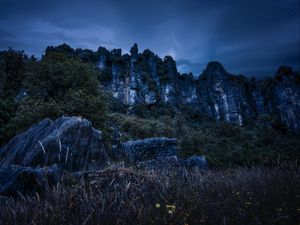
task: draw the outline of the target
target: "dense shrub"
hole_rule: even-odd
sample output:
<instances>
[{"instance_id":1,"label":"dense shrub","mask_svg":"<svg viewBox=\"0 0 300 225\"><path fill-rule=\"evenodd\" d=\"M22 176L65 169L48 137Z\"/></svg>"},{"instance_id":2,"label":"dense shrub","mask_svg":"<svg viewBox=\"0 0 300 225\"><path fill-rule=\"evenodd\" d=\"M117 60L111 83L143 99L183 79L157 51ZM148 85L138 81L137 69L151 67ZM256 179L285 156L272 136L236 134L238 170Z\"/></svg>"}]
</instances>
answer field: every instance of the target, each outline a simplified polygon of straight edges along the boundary
<instances>
[{"instance_id":1,"label":"dense shrub","mask_svg":"<svg viewBox=\"0 0 300 225\"><path fill-rule=\"evenodd\" d=\"M105 129L106 106L105 97L99 82L97 79L99 75L97 70L92 66L75 57L70 57L71 52L67 45L60 48L51 48L47 49L46 53L40 61L33 60L26 63L26 71L21 74L14 84L5 85L5 90L6 96L9 91L6 91L7 88L14 91L10 96L2 99L0 105L0 113L1 117L0 122L1 127L0 132L0 139L1 145L7 142L12 136L44 118L50 118L54 119L63 115L72 115L84 117L92 121L94 126L101 129ZM16 96L18 88L23 88L22 96L18 97L18 101ZM15 58L22 57L26 59L24 55L18 55L21 53L15 53ZM22 72L9 72L9 77ZM3 72L13 70L4 69ZM17 68L16 66L15 70L22 70Z\"/></svg>"},{"instance_id":2,"label":"dense shrub","mask_svg":"<svg viewBox=\"0 0 300 225\"><path fill-rule=\"evenodd\" d=\"M300 158L300 140L299 136L286 134L267 127L243 127L223 122L216 122L208 120L204 117L191 116L184 113L166 114L160 114L160 116L154 117L155 113L148 117L144 114L140 116L117 114L113 114L110 120L117 125L124 134L123 136L124 140L131 139L138 139L157 136L176 137L179 143L180 151L181 156L185 158L194 155L205 155L208 161L211 166L224 167L242 165L264 164L275 165L282 161L296 160ZM144 113L148 112L145 109Z\"/></svg>"},{"instance_id":3,"label":"dense shrub","mask_svg":"<svg viewBox=\"0 0 300 225\"><path fill-rule=\"evenodd\" d=\"M119 126L123 133L122 135L124 142L125 140L134 139L140 139L152 137L159 137L163 136L168 137L174 137L176 132L175 131L169 124L169 126L162 122L158 120L150 120L139 118L135 116L128 116L120 114L113 114L108 118L114 123Z\"/></svg>"}]
</instances>

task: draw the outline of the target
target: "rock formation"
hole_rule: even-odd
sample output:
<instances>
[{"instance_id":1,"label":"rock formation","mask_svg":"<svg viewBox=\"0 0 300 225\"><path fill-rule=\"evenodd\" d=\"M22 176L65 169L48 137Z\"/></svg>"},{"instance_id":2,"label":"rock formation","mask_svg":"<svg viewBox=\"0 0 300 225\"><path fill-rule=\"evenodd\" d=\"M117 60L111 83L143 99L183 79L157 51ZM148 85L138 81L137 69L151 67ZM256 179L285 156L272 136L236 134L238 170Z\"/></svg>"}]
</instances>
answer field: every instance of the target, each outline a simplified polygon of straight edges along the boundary
<instances>
[{"instance_id":1,"label":"rock formation","mask_svg":"<svg viewBox=\"0 0 300 225\"><path fill-rule=\"evenodd\" d=\"M0 168L15 165L34 168L38 167L51 166L55 164L63 165L66 170L73 171L80 171L98 168L104 168L109 163L109 159L103 145L102 141L101 132L93 128L90 121L77 117L61 117L54 121L47 119L45 119L33 126L28 130L14 137L7 145L0 149Z\"/></svg>"},{"instance_id":2,"label":"rock formation","mask_svg":"<svg viewBox=\"0 0 300 225\"><path fill-rule=\"evenodd\" d=\"M209 116L217 120L221 120L241 125L252 123L253 125L260 114L268 114L277 118L284 124L293 131L298 132L300 125L300 115L299 110L300 100L299 96L300 90L300 81L299 74L294 73L290 67L281 67L274 78L257 81L255 80L250 80L243 76L236 76L227 72L219 62L210 62L199 77L194 77L190 74L181 74L177 72L176 63L171 56L166 56L163 60L149 50L146 50L142 53L138 53L138 47L135 43L131 50L131 55L126 54L122 55L120 50L114 50L110 52L103 48L97 51L99 61L95 62L98 66L101 73L100 79L104 84L108 91L112 92L113 96L129 107L140 104L152 105L159 103L166 103L178 108L181 105L187 105L199 110L199 113Z\"/></svg>"},{"instance_id":3,"label":"rock formation","mask_svg":"<svg viewBox=\"0 0 300 225\"><path fill-rule=\"evenodd\" d=\"M130 141L123 143L123 150L129 162L134 163L134 162L138 162L150 159L155 159L160 157L171 156L177 156L178 152L177 145L177 140L175 139L163 138L148 138L146 139L134 141Z\"/></svg>"},{"instance_id":4,"label":"rock formation","mask_svg":"<svg viewBox=\"0 0 300 225\"><path fill-rule=\"evenodd\" d=\"M219 62L210 62L204 70L199 76L195 77L191 74L179 74L176 68L176 63L171 56L166 56L163 60L148 49L144 50L143 53L139 53L137 44L134 44L129 53L122 55L121 49L114 49L110 51L100 46L98 51L94 52L90 50L73 49L68 46L63 45L56 47L48 47L46 51L62 51L70 55L77 55L84 61L94 64L99 69L100 73L99 79L107 90L117 99L127 106L130 110L133 106L143 104L150 106L155 104L164 103L168 104L177 109L184 105L191 106L202 114L208 116L217 120L221 120L240 125L251 124L255 124L259 116L267 114L281 121L286 127L295 132L300 132L300 115L299 110L300 100L299 96L300 90L300 77L299 73L293 72L291 68L284 66L280 67L275 77L257 81L252 79L251 80L241 75L238 76L228 73Z\"/></svg>"},{"instance_id":5,"label":"rock formation","mask_svg":"<svg viewBox=\"0 0 300 225\"><path fill-rule=\"evenodd\" d=\"M31 194L36 192L43 193L48 190L49 186L58 183L64 170L76 174L82 174L86 172L95 171L107 167L112 161L103 145L102 135L101 131L94 129L90 121L77 117L61 117L53 121L49 119L44 119L27 130L14 137L7 145L0 149L0 194L7 195L14 195L19 192L25 194ZM177 157L178 151L176 139L163 138L150 138L142 140L128 141L124 143L118 142L113 150L118 156L114 158L121 160L126 160L130 165L145 169L156 168L170 168L176 166L182 166L204 168L203 164L188 164L183 160Z\"/></svg>"}]
</instances>

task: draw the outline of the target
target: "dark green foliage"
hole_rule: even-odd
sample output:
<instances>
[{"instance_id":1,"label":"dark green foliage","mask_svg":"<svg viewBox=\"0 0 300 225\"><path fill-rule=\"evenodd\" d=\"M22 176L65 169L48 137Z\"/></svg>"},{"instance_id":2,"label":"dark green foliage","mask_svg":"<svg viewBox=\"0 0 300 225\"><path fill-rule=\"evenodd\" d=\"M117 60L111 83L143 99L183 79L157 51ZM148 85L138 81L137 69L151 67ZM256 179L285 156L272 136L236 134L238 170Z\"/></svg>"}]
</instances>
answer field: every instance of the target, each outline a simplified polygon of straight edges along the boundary
<instances>
[{"instance_id":1,"label":"dark green foliage","mask_svg":"<svg viewBox=\"0 0 300 225\"><path fill-rule=\"evenodd\" d=\"M56 46L57 47L51 46L49 46L46 48L44 57L47 57L48 54L54 53L58 53L58 54L66 56L71 57L75 56L75 50L65 43L64 44Z\"/></svg>"},{"instance_id":2,"label":"dark green foliage","mask_svg":"<svg viewBox=\"0 0 300 225\"><path fill-rule=\"evenodd\" d=\"M119 125L123 133L122 138L123 136L123 141L140 138L159 137L163 136L173 138L176 134L176 132L171 125L168 125L158 120L150 120L139 118L135 116L127 116L120 114L112 114L109 118L113 123Z\"/></svg>"},{"instance_id":3,"label":"dark green foliage","mask_svg":"<svg viewBox=\"0 0 300 225\"><path fill-rule=\"evenodd\" d=\"M99 53L97 52L93 52L92 50L86 49L84 50L80 49L76 49L76 56L77 54L79 58L83 61L87 63L96 64L99 59Z\"/></svg>"},{"instance_id":4,"label":"dark green foliage","mask_svg":"<svg viewBox=\"0 0 300 225\"><path fill-rule=\"evenodd\" d=\"M11 50L0 52L0 82L1 80L0 87L0 98L3 98L11 96L17 93L19 90L24 79L25 75L25 70L26 64L28 60L26 55L22 52L17 52L10 49Z\"/></svg>"},{"instance_id":5,"label":"dark green foliage","mask_svg":"<svg viewBox=\"0 0 300 225\"><path fill-rule=\"evenodd\" d=\"M170 105L166 103L161 103L163 102L151 105L143 104L138 104L134 105L131 109L131 114L135 115L141 118L150 119L159 119L159 118L164 116L165 115L170 116L174 116L175 114L175 108Z\"/></svg>"},{"instance_id":6,"label":"dark green foliage","mask_svg":"<svg viewBox=\"0 0 300 225\"><path fill-rule=\"evenodd\" d=\"M11 121L15 114L15 109L16 107L12 99L8 98L4 99L3 98L0 102L0 146L7 140L15 134L15 128L16 124L12 124Z\"/></svg>"},{"instance_id":7,"label":"dark green foliage","mask_svg":"<svg viewBox=\"0 0 300 225\"><path fill-rule=\"evenodd\" d=\"M11 77L16 76L15 82L11 82L5 89L5 94L10 93L11 97L7 97L1 101L0 108L0 113L1 117L0 122L1 127L0 132L0 139L1 145L8 141L12 136L44 118L50 118L54 119L63 115L72 115L84 117L92 121L94 126L98 128L105 129L106 106L104 94L98 80L99 73L92 65L85 63L80 59L69 55L74 52L64 45L56 48L48 48L44 57L39 61L33 60L29 61L25 56L19 53L11 53L15 60L11 60L14 66L6 66L4 71ZM21 88L26 91L27 96L20 97L20 100L16 101L16 91ZM25 65L18 65L23 61L27 60ZM1 79L5 79L6 75L1 74ZM15 70L9 69L10 67L15 68ZM17 60L19 56L21 59Z\"/></svg>"},{"instance_id":8,"label":"dark green foliage","mask_svg":"<svg viewBox=\"0 0 300 225\"><path fill-rule=\"evenodd\" d=\"M242 165L264 164L273 165L283 161L300 160L300 140L299 136L290 135L263 124L256 127L243 127L223 122L218 122L212 121L191 109L185 108L183 112L170 112L168 106L161 106L158 108L146 108L141 105L138 111L133 111L137 116L132 116L116 114L111 119L118 125L124 133L124 139L137 139L157 136L176 137L179 141L179 145L181 149L181 155L185 158L194 155L206 155L210 166L223 167ZM261 118L261 120L268 120L262 123L273 123L267 118Z\"/></svg>"},{"instance_id":9,"label":"dark green foliage","mask_svg":"<svg viewBox=\"0 0 300 225\"><path fill-rule=\"evenodd\" d=\"M43 58L39 61L33 58L29 58L22 52L16 52L12 50L0 52L0 127L0 142L2 146L15 134L27 128L45 117L54 118L64 115L75 115L84 117L92 121L95 127L99 128L104 132L106 146L110 146L112 139L109 127L106 122L112 122L114 126L119 127L124 134L123 139L134 139L158 136L174 137L178 139L183 157L202 154L207 156L209 163L214 166L247 165L263 163L272 164L282 161L299 159L300 145L299 136L291 136L279 121L271 115L262 115L258 117L257 124L250 127L243 127L214 121L202 115L200 111L195 108L184 106L175 107L169 104L157 103L152 105L140 104L128 108L108 94L104 94L98 80L104 83L112 79L112 72L109 68L113 64L118 67L121 76L128 77L131 56L122 54L119 48L110 52L102 47L96 52L78 49L74 50L66 44L57 47L48 47ZM158 76L161 81L168 79L176 71L174 59L167 57L163 61L149 50L145 50L143 54L137 54L137 60L134 64L134 68L146 82L150 89L156 92L157 88L151 76L151 63L153 59L158 65ZM253 85L260 85L264 95L272 99L272 90L277 81L271 78L260 81L248 81L242 76L232 78L237 82L243 83L250 94ZM104 58L105 70L100 72L94 67L101 54ZM280 76L291 74L289 68L281 68ZM178 77L183 81L192 79L192 74L186 74ZM109 121L106 120L106 112L108 108L110 114ZM133 48L133 54L137 53L137 49ZM297 73L292 73L297 77Z\"/></svg>"},{"instance_id":10,"label":"dark green foliage","mask_svg":"<svg viewBox=\"0 0 300 225\"><path fill-rule=\"evenodd\" d=\"M111 81L112 77L111 69L110 71L109 68L105 68L104 70L100 71L99 72L98 80L102 83L105 84L107 82Z\"/></svg>"},{"instance_id":11,"label":"dark green foliage","mask_svg":"<svg viewBox=\"0 0 300 225\"><path fill-rule=\"evenodd\" d=\"M176 76L177 74L176 64L174 60L171 56L166 56L163 61L159 61L158 64L158 75L161 82L165 82L173 78L172 76Z\"/></svg>"},{"instance_id":12,"label":"dark green foliage","mask_svg":"<svg viewBox=\"0 0 300 225\"><path fill-rule=\"evenodd\" d=\"M35 114L34 119L38 118L49 117L53 118L62 115L73 115L82 116L92 121L97 128L104 128L105 108L103 94L99 82L97 81L98 73L94 68L78 59L69 58L56 52L53 54L48 54L38 65L35 72L25 80L25 86L28 91L30 97L24 101L23 105L19 106L21 111L31 106L31 103L35 102L35 108L31 114L31 116ZM52 108L51 110L42 109L47 107Z\"/></svg>"},{"instance_id":13,"label":"dark green foliage","mask_svg":"<svg viewBox=\"0 0 300 225\"><path fill-rule=\"evenodd\" d=\"M39 195L17 199L0 198L0 224L190 224L294 224L299 221L300 199L299 169L297 163L300 157L300 137L287 132L286 128L271 115L259 115L256 125L242 127L227 123L214 121L202 115L200 110L185 106L175 107L171 105L158 103L153 105L141 104L128 108L109 94L103 92L98 80L104 83L112 79L111 64L119 68L118 74L124 78L129 77L130 55L122 55L120 50L116 49L110 52L101 47L97 52L79 49L75 50L65 44L57 47L48 47L45 54L41 60L26 57L23 52L7 51L0 52L0 145L5 144L11 137L35 123L47 117L53 119L63 115L72 115L81 116L90 120L96 128L100 128L103 134L105 148L109 155L119 159L112 150L114 131L121 132L121 141L152 137L177 137L181 152L180 156L184 158L194 155L205 155L211 169L220 168L228 168L220 171L187 171L183 168L169 171L134 171L126 169L100 171L88 174L87 179L77 180L69 175L65 175L62 183L51 189L41 199ZM137 60L134 65L135 72L139 72L151 90L157 91L150 73L149 57L154 57L158 65L158 75L161 82L166 81L177 72L173 59L167 56L163 62L149 50L139 55L136 45L132 50L132 54L137 54ZM246 80L243 76L231 77L246 87L246 93L250 93L254 85L260 85L264 95L269 97L266 104L273 98L273 88L277 81L270 78L260 82ZM100 56L104 54L106 69L100 72L94 68ZM178 78L185 82L192 79L192 75L184 75ZM282 69L277 79L282 79L282 75L289 75L289 70ZM286 166L286 162L296 162L292 165ZM300 81L299 74L294 74L296 79ZM235 168L242 165L248 169Z\"/></svg>"},{"instance_id":14,"label":"dark green foliage","mask_svg":"<svg viewBox=\"0 0 300 225\"><path fill-rule=\"evenodd\" d=\"M22 84L24 81L26 75L30 70L37 60L33 57L29 58L23 52L10 50L6 51L1 51L0 54L0 146L5 143L8 139L14 135L16 131L18 125L10 122L15 115L15 112L23 92L22 89Z\"/></svg>"},{"instance_id":15,"label":"dark green foliage","mask_svg":"<svg viewBox=\"0 0 300 225\"><path fill-rule=\"evenodd\" d=\"M30 96L35 97L46 99L51 98L62 98L66 93L69 89L76 90L80 89L92 95L97 95L97 89L99 84L97 81L98 71L89 65L84 63L80 60L66 57L64 54L56 53L50 53L43 59L39 63L36 67L36 69L33 73L26 77L25 83L25 87L28 91Z\"/></svg>"},{"instance_id":16,"label":"dark green foliage","mask_svg":"<svg viewBox=\"0 0 300 225\"><path fill-rule=\"evenodd\" d=\"M167 63L161 62L159 62L158 65L158 71L157 71L159 78L161 82L167 82L170 78L168 76L168 68L166 64Z\"/></svg>"}]
</instances>

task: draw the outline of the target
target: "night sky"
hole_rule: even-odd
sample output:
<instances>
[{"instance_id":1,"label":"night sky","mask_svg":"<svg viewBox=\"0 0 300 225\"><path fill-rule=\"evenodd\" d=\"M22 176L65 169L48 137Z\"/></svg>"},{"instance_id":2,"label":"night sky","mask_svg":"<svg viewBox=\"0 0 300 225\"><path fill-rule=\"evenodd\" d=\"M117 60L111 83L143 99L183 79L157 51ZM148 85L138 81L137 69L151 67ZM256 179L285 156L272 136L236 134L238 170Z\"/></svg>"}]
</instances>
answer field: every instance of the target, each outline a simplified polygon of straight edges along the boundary
<instances>
[{"instance_id":1,"label":"night sky","mask_svg":"<svg viewBox=\"0 0 300 225\"><path fill-rule=\"evenodd\" d=\"M171 55L176 59L178 69L182 72L192 72L196 75L200 74L209 61L220 61L229 72L236 74L243 74L249 76L263 77L269 75L273 75L280 65L288 65L299 71L300 67L300 0L245 0L241 1L227 0L218 1L184 0L167 1L159 0L94 0L90 1L86 0L0 0L0 49L7 49L11 47L40 57L46 46L65 43L69 44L74 48L88 48L96 51L99 46L104 46L109 49L122 48L123 53L127 53L134 42L138 43L140 51L149 48L160 56Z\"/></svg>"}]
</instances>

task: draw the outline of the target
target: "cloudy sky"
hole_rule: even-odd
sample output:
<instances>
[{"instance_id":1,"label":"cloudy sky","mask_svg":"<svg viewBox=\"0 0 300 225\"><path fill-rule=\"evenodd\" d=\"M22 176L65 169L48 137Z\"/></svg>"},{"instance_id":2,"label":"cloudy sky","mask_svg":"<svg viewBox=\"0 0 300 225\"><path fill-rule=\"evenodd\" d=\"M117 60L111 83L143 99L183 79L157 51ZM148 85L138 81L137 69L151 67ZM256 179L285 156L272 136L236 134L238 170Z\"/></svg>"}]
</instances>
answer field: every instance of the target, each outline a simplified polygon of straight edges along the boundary
<instances>
[{"instance_id":1,"label":"cloudy sky","mask_svg":"<svg viewBox=\"0 0 300 225\"><path fill-rule=\"evenodd\" d=\"M100 46L104 46L110 49L121 47L126 54L134 42L138 43L140 51L149 48L160 56L171 55L176 59L178 69L182 72L192 72L196 75L200 74L209 61L220 61L229 72L259 77L272 75L280 65L289 65L298 70L300 69L300 0L213 0L207 1L193 0L56 0L0 0L0 49L15 48L40 57L46 46L67 43L76 48L87 48L95 50Z\"/></svg>"}]
</instances>

